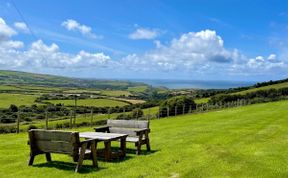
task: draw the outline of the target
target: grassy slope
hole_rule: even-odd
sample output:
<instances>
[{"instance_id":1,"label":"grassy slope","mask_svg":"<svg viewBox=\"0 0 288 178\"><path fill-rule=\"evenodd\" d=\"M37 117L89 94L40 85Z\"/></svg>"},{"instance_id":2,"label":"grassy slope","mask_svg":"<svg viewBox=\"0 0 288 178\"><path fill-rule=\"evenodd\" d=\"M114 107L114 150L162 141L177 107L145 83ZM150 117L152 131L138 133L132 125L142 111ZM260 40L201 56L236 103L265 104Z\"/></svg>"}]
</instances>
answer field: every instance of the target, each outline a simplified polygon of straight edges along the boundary
<instances>
[{"instance_id":1,"label":"grassy slope","mask_svg":"<svg viewBox=\"0 0 288 178\"><path fill-rule=\"evenodd\" d=\"M77 101L77 105L80 106L89 106L102 107L106 107L123 106L127 105L129 104L121 101L112 100L108 99L80 99L78 100ZM60 103L66 105L64 106L74 105L75 100L44 100L51 103L56 104Z\"/></svg>"},{"instance_id":2,"label":"grassy slope","mask_svg":"<svg viewBox=\"0 0 288 178\"><path fill-rule=\"evenodd\" d=\"M153 120L151 124L151 144L153 153L146 155L136 156L133 154L128 154L127 159L120 162L107 163L99 161L100 170L94 170L86 165L91 165L91 161L85 161L82 173L76 175L73 171L75 164L72 164L71 158L64 155L52 155L52 159L56 162L46 163L43 156L36 157L34 167L28 167L26 162L29 151L27 144L27 133L22 133L18 135L12 134L0 135L0 166L1 168L0 177L48 177L288 177L288 167L287 160L288 152L287 148L288 144L287 105L288 101L270 103L254 105L226 110L207 113L182 116L158 120ZM92 131L92 128L81 128L81 131ZM133 144L128 144L128 148L134 148Z\"/></svg>"},{"instance_id":3,"label":"grassy slope","mask_svg":"<svg viewBox=\"0 0 288 178\"><path fill-rule=\"evenodd\" d=\"M274 89L278 89L288 87L288 82L284 82L284 83L275 84L262 87L256 88L251 89L235 93L233 94L245 94L247 93L256 91L261 90Z\"/></svg>"}]
</instances>

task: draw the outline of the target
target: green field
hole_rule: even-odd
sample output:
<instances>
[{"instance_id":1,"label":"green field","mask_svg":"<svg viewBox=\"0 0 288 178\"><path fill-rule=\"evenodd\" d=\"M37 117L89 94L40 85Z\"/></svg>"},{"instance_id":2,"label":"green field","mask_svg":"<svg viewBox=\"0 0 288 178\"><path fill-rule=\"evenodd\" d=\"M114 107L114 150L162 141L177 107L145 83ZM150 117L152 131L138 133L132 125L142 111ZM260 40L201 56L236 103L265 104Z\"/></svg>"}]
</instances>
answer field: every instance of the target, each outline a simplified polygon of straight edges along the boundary
<instances>
[{"instance_id":1,"label":"green field","mask_svg":"<svg viewBox=\"0 0 288 178\"><path fill-rule=\"evenodd\" d=\"M0 93L0 108L7 108L12 104L14 104L18 106L23 105L29 105L36 104L34 102L37 97L37 95L30 95L18 94Z\"/></svg>"},{"instance_id":2,"label":"green field","mask_svg":"<svg viewBox=\"0 0 288 178\"><path fill-rule=\"evenodd\" d=\"M133 95L128 91L114 90L102 90L101 93L101 95L111 96L113 97L124 96L128 96Z\"/></svg>"},{"instance_id":3,"label":"green field","mask_svg":"<svg viewBox=\"0 0 288 178\"><path fill-rule=\"evenodd\" d=\"M278 89L288 87L288 82L284 82L286 83L282 83L270 85L262 87L250 89L239 92L233 93L234 94L245 94L247 93L256 91L261 90L274 89Z\"/></svg>"},{"instance_id":4,"label":"green field","mask_svg":"<svg viewBox=\"0 0 288 178\"><path fill-rule=\"evenodd\" d=\"M80 106L88 106L103 107L107 107L124 106L129 104L121 101L106 99L80 99L78 100L77 101L77 105ZM54 104L58 104L60 103L66 105L64 106L69 106L74 105L75 100L44 100L45 102L49 102Z\"/></svg>"},{"instance_id":5,"label":"green field","mask_svg":"<svg viewBox=\"0 0 288 178\"><path fill-rule=\"evenodd\" d=\"M193 100L195 101L195 103L199 104L203 103L207 103L208 102L210 98L199 98L201 99L197 99Z\"/></svg>"},{"instance_id":6,"label":"green field","mask_svg":"<svg viewBox=\"0 0 288 178\"><path fill-rule=\"evenodd\" d=\"M100 169L96 170L91 168L91 161L84 161L84 167L79 174L73 173L75 166L70 157L63 155L52 154L52 159L55 161L47 164L43 156L39 156L35 158L34 166L28 168L27 163L29 152L27 144L27 133L13 134L6 134L0 135L0 157L1 177L103 177L190 177L282 177L288 177L288 166L287 162L288 152L287 148L288 144L288 136L287 111L288 100L279 102L260 104L206 113L181 116L151 121L151 141L152 153L136 156L133 152L128 154L126 160L107 163L99 160L99 165ZM92 131L92 128L80 128L79 131ZM128 149L134 149L134 144L128 144ZM99 143L100 147L104 143Z\"/></svg>"},{"instance_id":7,"label":"green field","mask_svg":"<svg viewBox=\"0 0 288 178\"><path fill-rule=\"evenodd\" d=\"M142 92L146 92L144 91L148 89L148 86L138 86L136 87L129 87L127 90L131 92L136 92L137 93Z\"/></svg>"}]
</instances>

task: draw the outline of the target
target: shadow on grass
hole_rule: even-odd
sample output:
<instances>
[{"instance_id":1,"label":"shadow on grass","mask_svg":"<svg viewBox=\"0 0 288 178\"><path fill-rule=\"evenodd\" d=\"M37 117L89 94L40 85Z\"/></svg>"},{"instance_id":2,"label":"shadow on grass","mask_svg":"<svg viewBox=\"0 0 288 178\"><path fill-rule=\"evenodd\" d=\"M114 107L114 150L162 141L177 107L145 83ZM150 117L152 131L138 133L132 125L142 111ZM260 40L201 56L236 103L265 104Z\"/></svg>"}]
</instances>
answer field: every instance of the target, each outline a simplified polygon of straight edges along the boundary
<instances>
[{"instance_id":1,"label":"shadow on grass","mask_svg":"<svg viewBox=\"0 0 288 178\"><path fill-rule=\"evenodd\" d=\"M152 150L149 152L145 149L141 150L140 156L141 155L148 155L153 154L159 151L162 151L160 150ZM126 151L126 153L131 154L135 154L136 156L136 149L127 148Z\"/></svg>"},{"instance_id":2,"label":"shadow on grass","mask_svg":"<svg viewBox=\"0 0 288 178\"><path fill-rule=\"evenodd\" d=\"M33 167L37 167L40 168L44 167L49 168L57 168L57 169L69 171L74 172L76 167L76 163L72 163L59 161L53 161L49 162L43 163L33 165ZM82 174L94 172L100 171L102 169L108 169L104 167L101 167L95 168L91 165L82 165L82 166L79 171L80 175L82 172Z\"/></svg>"}]
</instances>

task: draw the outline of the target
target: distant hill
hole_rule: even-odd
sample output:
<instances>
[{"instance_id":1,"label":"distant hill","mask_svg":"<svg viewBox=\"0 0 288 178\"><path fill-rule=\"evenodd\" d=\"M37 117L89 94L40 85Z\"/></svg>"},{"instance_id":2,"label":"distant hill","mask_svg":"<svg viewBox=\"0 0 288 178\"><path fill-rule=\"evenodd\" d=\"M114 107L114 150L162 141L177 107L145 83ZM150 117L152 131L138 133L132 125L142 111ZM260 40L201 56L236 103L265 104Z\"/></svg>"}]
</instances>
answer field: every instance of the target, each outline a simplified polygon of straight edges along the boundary
<instances>
[{"instance_id":1,"label":"distant hill","mask_svg":"<svg viewBox=\"0 0 288 178\"><path fill-rule=\"evenodd\" d=\"M116 90L128 89L129 87L133 87L146 85L147 84L137 82L133 82L116 80L109 80L87 79L83 79L66 77L53 75L40 74L16 71L0 70L0 85L25 85L30 84L28 85L43 86L68 87L86 88L107 89L118 89Z\"/></svg>"}]
</instances>

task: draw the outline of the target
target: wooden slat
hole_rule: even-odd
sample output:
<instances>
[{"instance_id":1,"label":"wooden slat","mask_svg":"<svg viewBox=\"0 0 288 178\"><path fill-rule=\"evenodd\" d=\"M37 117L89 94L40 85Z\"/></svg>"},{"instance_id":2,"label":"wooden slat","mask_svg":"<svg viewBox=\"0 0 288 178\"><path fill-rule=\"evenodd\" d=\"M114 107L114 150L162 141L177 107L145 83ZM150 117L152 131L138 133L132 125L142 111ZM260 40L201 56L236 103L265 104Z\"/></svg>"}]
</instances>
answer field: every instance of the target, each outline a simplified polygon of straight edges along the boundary
<instances>
[{"instance_id":1,"label":"wooden slat","mask_svg":"<svg viewBox=\"0 0 288 178\"><path fill-rule=\"evenodd\" d=\"M134 131L132 127L132 129L128 128L122 128L116 127L112 127L108 130L110 130L110 133L115 133L128 134L130 136L137 136L135 131Z\"/></svg>"},{"instance_id":2,"label":"wooden slat","mask_svg":"<svg viewBox=\"0 0 288 178\"><path fill-rule=\"evenodd\" d=\"M38 140L55 141L62 141L71 142L73 137L73 132L66 132L62 131L48 130L50 131L46 130L34 129L30 131L33 132L34 139Z\"/></svg>"},{"instance_id":3,"label":"wooden slat","mask_svg":"<svg viewBox=\"0 0 288 178\"><path fill-rule=\"evenodd\" d=\"M107 125L111 127L115 127L132 128L149 128L149 121L145 121L129 120L107 120Z\"/></svg>"},{"instance_id":4,"label":"wooden slat","mask_svg":"<svg viewBox=\"0 0 288 178\"><path fill-rule=\"evenodd\" d=\"M74 149L73 145L69 142L55 141L47 141L39 140L35 142L37 143L36 144L38 149L44 152L55 153L62 153L66 154L73 155L73 151Z\"/></svg>"},{"instance_id":5,"label":"wooden slat","mask_svg":"<svg viewBox=\"0 0 288 178\"><path fill-rule=\"evenodd\" d=\"M128 142L133 142L134 143L139 142L139 137L127 137L126 140Z\"/></svg>"}]
</instances>

